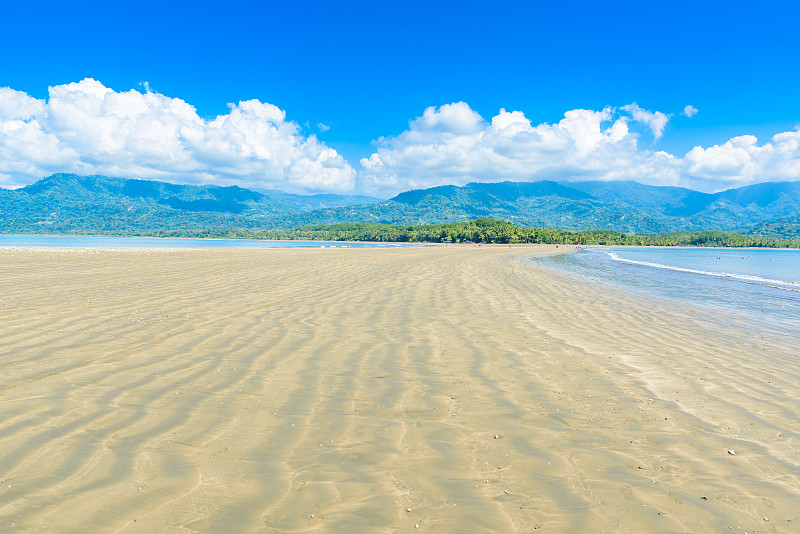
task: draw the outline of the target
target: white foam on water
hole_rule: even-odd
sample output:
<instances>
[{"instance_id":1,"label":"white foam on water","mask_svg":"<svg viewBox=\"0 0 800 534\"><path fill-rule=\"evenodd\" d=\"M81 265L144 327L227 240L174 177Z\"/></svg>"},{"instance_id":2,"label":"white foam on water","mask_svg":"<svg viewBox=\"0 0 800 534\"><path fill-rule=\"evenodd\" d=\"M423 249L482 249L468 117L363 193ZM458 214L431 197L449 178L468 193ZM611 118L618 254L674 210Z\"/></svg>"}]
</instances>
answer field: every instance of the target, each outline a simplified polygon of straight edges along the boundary
<instances>
[{"instance_id":1,"label":"white foam on water","mask_svg":"<svg viewBox=\"0 0 800 534\"><path fill-rule=\"evenodd\" d=\"M770 279L756 276L722 272L706 271L675 266L666 265L650 262L633 260L621 257L618 253L614 252L606 252L614 261L647 267L701 275L722 278L734 279L748 283L753 283L781 289L800 292L800 283L796 282Z\"/></svg>"}]
</instances>

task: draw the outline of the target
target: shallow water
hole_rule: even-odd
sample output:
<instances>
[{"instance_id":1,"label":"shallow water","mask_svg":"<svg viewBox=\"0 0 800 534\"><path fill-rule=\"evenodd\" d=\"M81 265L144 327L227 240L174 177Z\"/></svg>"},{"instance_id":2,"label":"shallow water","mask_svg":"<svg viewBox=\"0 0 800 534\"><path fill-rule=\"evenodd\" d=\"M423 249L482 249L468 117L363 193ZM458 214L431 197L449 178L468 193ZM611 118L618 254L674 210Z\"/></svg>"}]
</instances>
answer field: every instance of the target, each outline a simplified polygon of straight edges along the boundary
<instances>
[{"instance_id":1,"label":"shallow water","mask_svg":"<svg viewBox=\"0 0 800 534\"><path fill-rule=\"evenodd\" d=\"M768 330L800 336L800 250L770 249L732 249L646 247L590 248L574 253L535 259L539 263L603 283L622 290L690 303L727 314L732 314L740 320Z\"/></svg>"},{"instance_id":2,"label":"shallow water","mask_svg":"<svg viewBox=\"0 0 800 534\"><path fill-rule=\"evenodd\" d=\"M172 238L70 236L12 235L0 235L0 246L23 247L68 247L91 248L372 248L414 246L420 245L413 245L390 243L364 243L333 241L268 240L226 239Z\"/></svg>"}]
</instances>

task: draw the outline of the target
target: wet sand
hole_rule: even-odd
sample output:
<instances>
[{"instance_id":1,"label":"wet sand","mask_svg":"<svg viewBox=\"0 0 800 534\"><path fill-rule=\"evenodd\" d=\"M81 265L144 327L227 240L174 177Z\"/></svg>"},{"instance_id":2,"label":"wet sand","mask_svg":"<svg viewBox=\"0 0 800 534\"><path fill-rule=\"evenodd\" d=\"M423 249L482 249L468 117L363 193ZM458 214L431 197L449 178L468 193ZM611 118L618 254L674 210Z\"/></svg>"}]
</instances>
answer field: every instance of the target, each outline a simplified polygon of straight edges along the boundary
<instances>
[{"instance_id":1,"label":"wet sand","mask_svg":"<svg viewBox=\"0 0 800 534\"><path fill-rule=\"evenodd\" d=\"M554 251L552 247L434 247L417 249L108 250L0 249L0 532L722 532L799 532L800 526L800 361L797 339L747 331L688 306L621 295L530 263L523 258Z\"/></svg>"}]
</instances>

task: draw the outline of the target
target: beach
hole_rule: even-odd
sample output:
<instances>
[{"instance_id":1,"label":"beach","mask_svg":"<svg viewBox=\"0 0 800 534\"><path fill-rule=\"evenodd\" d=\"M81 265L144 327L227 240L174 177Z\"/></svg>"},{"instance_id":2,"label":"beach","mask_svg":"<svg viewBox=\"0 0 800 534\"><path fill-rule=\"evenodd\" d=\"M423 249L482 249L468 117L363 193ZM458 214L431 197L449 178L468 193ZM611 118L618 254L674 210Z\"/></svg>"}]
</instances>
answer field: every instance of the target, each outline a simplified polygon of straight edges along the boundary
<instances>
[{"instance_id":1,"label":"beach","mask_svg":"<svg viewBox=\"0 0 800 534\"><path fill-rule=\"evenodd\" d=\"M552 246L437 246L401 249L0 249L0 532L270 532L797 532L800 527L800 351L796 337L750 330L690 305L619 293L527 261L529 257L563 251Z\"/></svg>"}]
</instances>

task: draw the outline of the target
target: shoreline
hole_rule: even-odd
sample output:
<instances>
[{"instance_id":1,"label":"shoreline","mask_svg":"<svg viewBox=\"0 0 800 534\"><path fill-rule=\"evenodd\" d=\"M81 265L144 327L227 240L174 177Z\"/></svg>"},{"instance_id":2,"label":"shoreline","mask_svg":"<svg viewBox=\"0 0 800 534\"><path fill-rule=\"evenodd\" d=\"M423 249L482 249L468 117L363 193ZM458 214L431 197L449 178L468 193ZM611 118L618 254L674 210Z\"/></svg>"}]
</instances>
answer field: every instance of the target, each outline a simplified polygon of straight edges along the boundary
<instances>
[{"instance_id":1,"label":"shoreline","mask_svg":"<svg viewBox=\"0 0 800 534\"><path fill-rule=\"evenodd\" d=\"M781 309L774 307L765 312L764 305L754 306L748 305L749 299L757 295L765 300L791 298L778 294L759 294L749 295L744 288L759 288L763 291L798 291L797 287L800 282L774 279L750 274L722 271L708 271L696 268L666 263L653 263L653 259L643 260L621 259L614 259L613 262L639 269L642 274L631 280L625 272L626 267L621 267L619 272L598 271L591 274L578 267L574 270L552 262L534 262L547 269L574 277L582 283L595 284L609 291L621 292L627 295L653 299L704 310L705 314L714 315L743 327L758 328L761 332L794 336L800 343L800 321L794 316L788 302ZM681 273L686 276L680 289L675 280L661 276ZM719 285L725 283L736 284L723 293ZM595 247L604 253L611 249L623 249L627 247ZM693 248L675 247L681 250L694 250ZM643 282L644 277L651 278L651 282ZM708 298L696 297L697 293ZM730 249L716 249L730 252Z\"/></svg>"},{"instance_id":2,"label":"shoreline","mask_svg":"<svg viewBox=\"0 0 800 534\"><path fill-rule=\"evenodd\" d=\"M553 246L461 246L383 249L176 249L156 256L120 254L85 255L75 249L55 255L0 250L0 279L8 289L0 298L0 331L6 346L0 357L0 526L22 532L265 531L389 532L402 530L508 532L729 530L792 532L800 520L800 364L795 343L720 325L693 314L690 307L638 296L621 295L523 260L529 256L561 252Z\"/></svg>"},{"instance_id":3,"label":"shoreline","mask_svg":"<svg viewBox=\"0 0 800 534\"><path fill-rule=\"evenodd\" d=\"M123 236L99 234L0 234L0 238L6 237L17 238L72 238L136 240L150 239L167 241L172 240L224 241L239 242L257 242L278 243L307 242L344 243L356 245L362 244L396 246L431 246L435 245L450 246L464 245L501 246L506 247L510 245L519 247L536 246L557 246L591 248L606 248L610 247L629 248L667 248L692 249L745 250L800 250L798 247L781 247L773 246L752 247L685 245L610 245L571 243L495 243L469 242L449 243L433 241L375 241L292 239L263 239L240 237L175 237L153 236ZM768 238L777 240L792 241L788 238ZM248 248L246 247L223 247L227 248Z\"/></svg>"}]
</instances>

